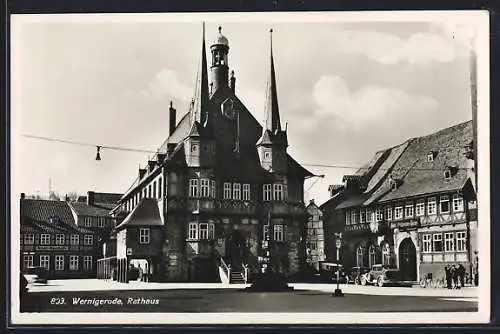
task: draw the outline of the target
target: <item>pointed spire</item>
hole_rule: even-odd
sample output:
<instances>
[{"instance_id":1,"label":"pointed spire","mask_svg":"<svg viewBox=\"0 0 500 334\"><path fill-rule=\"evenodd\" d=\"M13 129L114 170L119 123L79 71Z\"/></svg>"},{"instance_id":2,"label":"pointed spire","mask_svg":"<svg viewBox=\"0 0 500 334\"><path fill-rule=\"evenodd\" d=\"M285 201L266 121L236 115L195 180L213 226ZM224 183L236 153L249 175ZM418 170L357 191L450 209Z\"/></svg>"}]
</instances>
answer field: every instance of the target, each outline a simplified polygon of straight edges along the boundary
<instances>
[{"instance_id":1,"label":"pointed spire","mask_svg":"<svg viewBox=\"0 0 500 334\"><path fill-rule=\"evenodd\" d=\"M202 52L197 76L195 92L193 107L191 111L191 123L197 122L201 123L205 121L207 110L206 110L209 99L209 89L208 80L207 63L205 41L205 22L203 22Z\"/></svg>"},{"instance_id":2,"label":"pointed spire","mask_svg":"<svg viewBox=\"0 0 500 334\"><path fill-rule=\"evenodd\" d=\"M281 130L280 118L278 105L275 73L273 56L272 43L272 34L273 30L270 28L270 71L267 86L266 98L265 111L265 130L270 130L274 135Z\"/></svg>"}]
</instances>

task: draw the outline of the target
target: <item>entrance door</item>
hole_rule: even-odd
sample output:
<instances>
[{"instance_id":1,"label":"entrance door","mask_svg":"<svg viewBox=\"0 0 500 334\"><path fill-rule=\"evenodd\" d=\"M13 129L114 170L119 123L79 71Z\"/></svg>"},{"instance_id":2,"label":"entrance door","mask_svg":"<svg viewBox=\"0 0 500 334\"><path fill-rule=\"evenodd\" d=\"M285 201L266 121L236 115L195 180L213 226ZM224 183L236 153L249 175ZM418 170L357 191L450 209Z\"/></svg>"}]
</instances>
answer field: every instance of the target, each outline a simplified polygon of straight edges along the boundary
<instances>
[{"instance_id":1,"label":"entrance door","mask_svg":"<svg viewBox=\"0 0 500 334\"><path fill-rule=\"evenodd\" d=\"M229 264L234 268L238 268L241 266L243 258L244 243L244 239L241 234L238 230L233 230L230 235L226 248L226 253L229 258Z\"/></svg>"},{"instance_id":2,"label":"entrance door","mask_svg":"<svg viewBox=\"0 0 500 334\"><path fill-rule=\"evenodd\" d=\"M411 238L405 238L401 243L399 247L399 269L401 273L401 279L407 281L416 281L417 277L416 264L416 250Z\"/></svg>"}]
</instances>

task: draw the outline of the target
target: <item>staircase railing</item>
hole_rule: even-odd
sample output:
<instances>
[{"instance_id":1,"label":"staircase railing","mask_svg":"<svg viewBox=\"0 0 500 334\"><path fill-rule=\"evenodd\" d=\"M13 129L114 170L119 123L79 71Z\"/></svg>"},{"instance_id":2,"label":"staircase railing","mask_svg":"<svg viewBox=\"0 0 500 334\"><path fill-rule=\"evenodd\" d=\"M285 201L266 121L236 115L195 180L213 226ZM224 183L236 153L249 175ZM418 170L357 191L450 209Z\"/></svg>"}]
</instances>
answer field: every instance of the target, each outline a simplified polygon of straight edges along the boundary
<instances>
[{"instance_id":1,"label":"staircase railing","mask_svg":"<svg viewBox=\"0 0 500 334\"><path fill-rule=\"evenodd\" d=\"M242 271L243 277L245 284L248 282L249 268L247 264L243 263L242 265L243 273Z\"/></svg>"},{"instance_id":2,"label":"staircase railing","mask_svg":"<svg viewBox=\"0 0 500 334\"><path fill-rule=\"evenodd\" d=\"M231 276L231 266L226 264L222 256L219 256L221 255L217 253L218 260L220 268L222 268L222 269L224 273L227 277L229 282L230 282Z\"/></svg>"}]
</instances>

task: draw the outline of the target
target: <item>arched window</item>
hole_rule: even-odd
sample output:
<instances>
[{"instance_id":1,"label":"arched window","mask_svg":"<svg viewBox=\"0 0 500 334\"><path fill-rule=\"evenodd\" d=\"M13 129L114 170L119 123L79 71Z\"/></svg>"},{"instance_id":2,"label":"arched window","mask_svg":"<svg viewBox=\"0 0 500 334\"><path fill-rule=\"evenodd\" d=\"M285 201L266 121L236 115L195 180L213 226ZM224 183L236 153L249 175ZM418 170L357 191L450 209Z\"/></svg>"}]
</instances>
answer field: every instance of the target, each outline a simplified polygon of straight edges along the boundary
<instances>
[{"instance_id":1,"label":"arched window","mask_svg":"<svg viewBox=\"0 0 500 334\"><path fill-rule=\"evenodd\" d=\"M361 245L357 247L356 254L356 262L358 267L363 267L364 265L364 249Z\"/></svg>"},{"instance_id":2,"label":"arched window","mask_svg":"<svg viewBox=\"0 0 500 334\"><path fill-rule=\"evenodd\" d=\"M390 258L391 254L389 242L388 244L387 242L383 245L382 250L382 264L385 265L390 265Z\"/></svg>"},{"instance_id":3,"label":"arched window","mask_svg":"<svg viewBox=\"0 0 500 334\"><path fill-rule=\"evenodd\" d=\"M372 245L370 245L369 250L369 267L371 268L372 266L376 264L376 250L374 246Z\"/></svg>"}]
</instances>

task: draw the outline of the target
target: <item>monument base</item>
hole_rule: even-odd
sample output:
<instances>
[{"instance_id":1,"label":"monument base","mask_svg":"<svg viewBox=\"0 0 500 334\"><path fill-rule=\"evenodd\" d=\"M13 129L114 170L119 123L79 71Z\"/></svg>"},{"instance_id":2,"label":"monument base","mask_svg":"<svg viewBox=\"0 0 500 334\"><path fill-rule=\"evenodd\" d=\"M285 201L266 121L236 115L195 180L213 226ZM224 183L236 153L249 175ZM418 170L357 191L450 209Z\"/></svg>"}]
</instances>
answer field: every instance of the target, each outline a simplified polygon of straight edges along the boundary
<instances>
[{"instance_id":1,"label":"monument base","mask_svg":"<svg viewBox=\"0 0 500 334\"><path fill-rule=\"evenodd\" d=\"M343 297L344 295L341 289L335 289L334 294L333 292L332 296L337 297Z\"/></svg>"},{"instance_id":2,"label":"monument base","mask_svg":"<svg viewBox=\"0 0 500 334\"><path fill-rule=\"evenodd\" d=\"M270 273L256 274L253 275L252 285L246 288L245 287L245 291L256 292L277 292L292 291L295 289L288 285L285 278L283 274L268 272Z\"/></svg>"}]
</instances>

